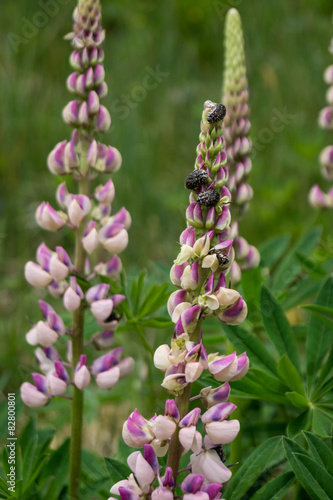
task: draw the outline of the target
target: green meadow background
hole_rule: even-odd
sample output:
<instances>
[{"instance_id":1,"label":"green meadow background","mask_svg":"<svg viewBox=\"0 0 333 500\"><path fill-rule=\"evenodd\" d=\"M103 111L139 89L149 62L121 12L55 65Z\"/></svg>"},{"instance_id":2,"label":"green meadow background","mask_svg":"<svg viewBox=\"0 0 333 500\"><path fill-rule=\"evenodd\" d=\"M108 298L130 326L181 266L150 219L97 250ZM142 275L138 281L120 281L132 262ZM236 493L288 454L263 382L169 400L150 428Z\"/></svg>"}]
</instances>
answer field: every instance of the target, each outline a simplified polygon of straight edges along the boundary
<instances>
[{"instance_id":1,"label":"green meadow background","mask_svg":"<svg viewBox=\"0 0 333 500\"><path fill-rule=\"evenodd\" d=\"M142 268L150 268L150 276L163 280L178 251L177 240L185 225L184 214L188 198L184 185L185 178L193 168L203 102L208 99L220 101L222 79L224 21L228 7L238 7L243 21L250 91L252 135L255 145L251 182L255 197L240 230L251 244L258 246L269 237L288 232L295 238L316 222L324 225L327 234L331 225L332 213L317 214L308 204L307 197L311 185L318 182L326 191L329 186L320 176L318 156L322 148L332 142L332 135L318 128L317 119L319 111L325 104L326 86L322 78L323 70L333 61L327 49L332 35L332 4L330 0L294 0L290 1L246 0L215 1L199 0L102 0L104 25L107 35L105 46L105 67L109 93L103 103L111 110L113 127L102 139L121 150L123 160L122 168L113 178L116 188L115 210L125 205L132 215L133 222L130 232L130 244L122 256L128 275L134 277ZM29 327L27 316L34 320L39 317L37 298L41 296L24 282L23 263L34 258L36 248L44 239L52 249L57 243L70 248L72 235L67 233L63 241L60 234L45 233L35 224L34 213L37 205L46 199L55 206L54 193L59 180L50 174L46 166L47 155L57 142L69 137L70 131L61 120L61 111L70 98L64 85L69 71L70 45L61 38L71 29L71 15L75 1L53 0L57 7L52 15L39 16L48 1L2 0L0 10L1 49L0 54L0 212L1 216L0 369L5 375L4 390L14 392L29 375L18 366L33 366L33 349L27 346L24 336ZM147 89L148 74L159 73L155 88ZM274 116L284 117L279 132L273 130ZM166 340L171 331L159 334ZM26 27L36 26L32 33Z\"/></svg>"}]
</instances>

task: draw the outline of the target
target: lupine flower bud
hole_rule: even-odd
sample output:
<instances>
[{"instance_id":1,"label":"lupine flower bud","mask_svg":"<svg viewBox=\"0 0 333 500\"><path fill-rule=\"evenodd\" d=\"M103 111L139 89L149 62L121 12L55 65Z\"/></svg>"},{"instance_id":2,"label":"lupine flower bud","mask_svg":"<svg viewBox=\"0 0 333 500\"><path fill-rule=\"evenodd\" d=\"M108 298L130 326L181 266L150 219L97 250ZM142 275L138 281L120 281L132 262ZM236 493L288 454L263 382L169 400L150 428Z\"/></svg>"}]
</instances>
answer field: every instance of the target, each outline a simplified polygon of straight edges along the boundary
<instances>
[{"instance_id":1,"label":"lupine flower bud","mask_svg":"<svg viewBox=\"0 0 333 500\"><path fill-rule=\"evenodd\" d=\"M91 201L87 196L83 195L76 195L70 194L69 197L67 211L68 209L68 215L71 222L75 227L79 226L81 222L91 209Z\"/></svg>"},{"instance_id":2,"label":"lupine flower bud","mask_svg":"<svg viewBox=\"0 0 333 500\"><path fill-rule=\"evenodd\" d=\"M200 392L202 405L206 408L209 408L219 403L228 401L230 393L230 386L228 382L226 382L217 388L213 389L211 387L207 387L203 388Z\"/></svg>"},{"instance_id":3,"label":"lupine flower bud","mask_svg":"<svg viewBox=\"0 0 333 500\"><path fill-rule=\"evenodd\" d=\"M60 361L56 360L54 364L55 368L55 372L49 373L47 377L47 386L48 392L54 396L59 396L65 393L70 380L67 372L63 365Z\"/></svg>"},{"instance_id":4,"label":"lupine flower bud","mask_svg":"<svg viewBox=\"0 0 333 500\"><path fill-rule=\"evenodd\" d=\"M91 376L89 371L86 365L87 363L86 355L80 355L80 360L75 370L74 377L74 383L77 388L81 390L83 390L89 385L91 380Z\"/></svg>"},{"instance_id":5,"label":"lupine flower bud","mask_svg":"<svg viewBox=\"0 0 333 500\"><path fill-rule=\"evenodd\" d=\"M49 273L42 269L42 267L35 263L31 261L26 263L24 272L25 278L29 284L35 287L44 287L50 284L53 280L52 276Z\"/></svg>"},{"instance_id":6,"label":"lupine flower bud","mask_svg":"<svg viewBox=\"0 0 333 500\"><path fill-rule=\"evenodd\" d=\"M233 403L220 403L207 410L201 419L204 424L205 430L209 438L213 443L221 445L227 444L234 440L238 433L240 428L238 420L234 420L226 421L225 419L233 412L236 407Z\"/></svg>"},{"instance_id":7,"label":"lupine flower bud","mask_svg":"<svg viewBox=\"0 0 333 500\"><path fill-rule=\"evenodd\" d=\"M64 294L63 299L64 305L67 310L71 312L75 311L79 306L80 308L81 301L84 297L83 293L81 289L77 283L75 276L71 276L70 279L70 286L66 291Z\"/></svg>"},{"instance_id":8,"label":"lupine flower bud","mask_svg":"<svg viewBox=\"0 0 333 500\"><path fill-rule=\"evenodd\" d=\"M67 221L67 216L63 212L59 212L53 209L48 202L44 202L36 209L36 220L39 226L47 230L53 231L57 231L65 225Z\"/></svg>"},{"instance_id":9,"label":"lupine flower bud","mask_svg":"<svg viewBox=\"0 0 333 500\"><path fill-rule=\"evenodd\" d=\"M238 380L244 376L245 376L248 371L249 367L249 360L245 352L238 356L237 356L236 352L226 356L219 356L215 354L208 355L208 368L210 372L216 380L221 381L229 381Z\"/></svg>"},{"instance_id":10,"label":"lupine flower bud","mask_svg":"<svg viewBox=\"0 0 333 500\"><path fill-rule=\"evenodd\" d=\"M96 227L96 222L94 221L90 221L87 225L82 238L82 244L87 253L90 254L96 249L99 243L99 236Z\"/></svg>"},{"instance_id":11,"label":"lupine flower bud","mask_svg":"<svg viewBox=\"0 0 333 500\"><path fill-rule=\"evenodd\" d=\"M105 225L99 232L100 241L104 248L111 253L119 253L123 251L127 247L128 243L128 234L123 224L115 223Z\"/></svg>"},{"instance_id":12,"label":"lupine flower bud","mask_svg":"<svg viewBox=\"0 0 333 500\"><path fill-rule=\"evenodd\" d=\"M49 393L47 389L47 378L43 375L33 373L32 375L35 385L28 382L24 382L21 386L20 390L21 398L26 405L32 408L38 408L47 404L52 396Z\"/></svg>"}]
</instances>

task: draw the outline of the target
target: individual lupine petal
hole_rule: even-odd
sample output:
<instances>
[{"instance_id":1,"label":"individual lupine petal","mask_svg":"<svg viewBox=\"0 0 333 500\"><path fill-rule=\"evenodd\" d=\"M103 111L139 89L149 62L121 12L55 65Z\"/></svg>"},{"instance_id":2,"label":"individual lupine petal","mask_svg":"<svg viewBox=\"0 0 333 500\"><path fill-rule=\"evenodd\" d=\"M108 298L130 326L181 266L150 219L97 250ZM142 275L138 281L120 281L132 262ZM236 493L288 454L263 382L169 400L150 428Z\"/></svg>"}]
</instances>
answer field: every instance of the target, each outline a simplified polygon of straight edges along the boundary
<instances>
[{"instance_id":1,"label":"individual lupine petal","mask_svg":"<svg viewBox=\"0 0 333 500\"><path fill-rule=\"evenodd\" d=\"M119 378L121 379L125 377L126 377L132 373L135 365L135 360L131 357L127 357L123 359L118 363L119 373Z\"/></svg>"},{"instance_id":2,"label":"individual lupine petal","mask_svg":"<svg viewBox=\"0 0 333 500\"><path fill-rule=\"evenodd\" d=\"M205 484L201 487L201 491L206 492L208 495L210 500L217 500L221 498L221 493L220 491L222 487L222 484L218 483L208 483L210 484Z\"/></svg>"},{"instance_id":3,"label":"individual lupine petal","mask_svg":"<svg viewBox=\"0 0 333 500\"><path fill-rule=\"evenodd\" d=\"M218 482L222 484L228 481L232 474L229 468L225 466L214 449L210 449L200 453L191 455L190 460L191 467L192 473L197 474L202 474L205 478L207 482Z\"/></svg>"},{"instance_id":4,"label":"individual lupine petal","mask_svg":"<svg viewBox=\"0 0 333 500\"><path fill-rule=\"evenodd\" d=\"M92 90L90 90L88 96L88 106L89 114L92 115L96 114L98 112L100 104L99 102L99 98L96 92Z\"/></svg>"},{"instance_id":5,"label":"individual lupine petal","mask_svg":"<svg viewBox=\"0 0 333 500\"><path fill-rule=\"evenodd\" d=\"M197 259L193 264L186 266L182 275L181 282L181 287L185 289L186 290L194 290L198 287L199 277L198 271L199 267L199 262Z\"/></svg>"},{"instance_id":6,"label":"individual lupine petal","mask_svg":"<svg viewBox=\"0 0 333 500\"><path fill-rule=\"evenodd\" d=\"M332 85L333 83L333 65L331 65L327 67L324 73L324 80L328 85Z\"/></svg>"},{"instance_id":7,"label":"individual lupine petal","mask_svg":"<svg viewBox=\"0 0 333 500\"><path fill-rule=\"evenodd\" d=\"M333 107L329 106L322 109L319 115L318 122L319 122L319 126L327 130L332 130L333 128Z\"/></svg>"},{"instance_id":8,"label":"individual lupine petal","mask_svg":"<svg viewBox=\"0 0 333 500\"><path fill-rule=\"evenodd\" d=\"M214 389L211 387L206 387L200 391L201 401L205 408L209 408L213 406L222 402L227 402L229 398L230 394L230 386L228 382L225 382L224 384Z\"/></svg>"},{"instance_id":9,"label":"individual lupine petal","mask_svg":"<svg viewBox=\"0 0 333 500\"><path fill-rule=\"evenodd\" d=\"M174 496L172 491L168 488L163 486L158 486L158 487L154 489L154 490L151 494L151 500L174 500Z\"/></svg>"},{"instance_id":10,"label":"individual lupine petal","mask_svg":"<svg viewBox=\"0 0 333 500\"><path fill-rule=\"evenodd\" d=\"M222 323L232 325L237 325L243 322L247 315L247 305L241 296L237 302L220 313L216 314L218 318Z\"/></svg>"},{"instance_id":11,"label":"individual lupine petal","mask_svg":"<svg viewBox=\"0 0 333 500\"><path fill-rule=\"evenodd\" d=\"M37 261L44 270L49 271L50 261L51 258L53 253L52 252L45 244L46 243L42 243L42 244L38 246L36 253L36 259Z\"/></svg>"},{"instance_id":12,"label":"individual lupine petal","mask_svg":"<svg viewBox=\"0 0 333 500\"><path fill-rule=\"evenodd\" d=\"M106 263L99 263L94 269L98 274L105 275L112 278L116 277L121 273L122 269L122 264L120 258L116 255L115 255Z\"/></svg>"},{"instance_id":13,"label":"individual lupine petal","mask_svg":"<svg viewBox=\"0 0 333 500\"><path fill-rule=\"evenodd\" d=\"M114 304L111 298L107 299L104 299L93 301L90 308L92 313L98 321L106 321L110 316L113 310Z\"/></svg>"},{"instance_id":14,"label":"individual lupine petal","mask_svg":"<svg viewBox=\"0 0 333 500\"><path fill-rule=\"evenodd\" d=\"M36 211L36 220L39 226L46 230L53 231L57 231L65 225L67 221L67 216L63 212L57 211L47 202L44 202L40 205L39 205Z\"/></svg>"},{"instance_id":15,"label":"individual lupine petal","mask_svg":"<svg viewBox=\"0 0 333 500\"><path fill-rule=\"evenodd\" d=\"M91 380L91 376L89 371L87 367L87 360L86 355L82 354L81 354L79 363L76 367L74 375L74 383L76 387L82 391L83 390L89 385Z\"/></svg>"},{"instance_id":16,"label":"individual lupine petal","mask_svg":"<svg viewBox=\"0 0 333 500\"><path fill-rule=\"evenodd\" d=\"M235 261L234 261L231 266L231 282L234 286L238 284L241 280L241 270L239 264Z\"/></svg>"},{"instance_id":17,"label":"individual lupine petal","mask_svg":"<svg viewBox=\"0 0 333 500\"><path fill-rule=\"evenodd\" d=\"M107 390L108 390L114 387L118 381L120 377L120 370L118 366L114 366L110 368L109 369L99 373L95 376L97 385L102 389Z\"/></svg>"},{"instance_id":18,"label":"individual lupine petal","mask_svg":"<svg viewBox=\"0 0 333 500\"><path fill-rule=\"evenodd\" d=\"M95 333L92 338L94 345L97 349L105 349L111 346L113 342L114 338L114 332L110 330L103 330L105 331Z\"/></svg>"},{"instance_id":19,"label":"individual lupine petal","mask_svg":"<svg viewBox=\"0 0 333 500\"><path fill-rule=\"evenodd\" d=\"M179 242L180 242L181 245L186 245L184 244L191 246L192 248L195 242L195 229L191 227L188 227L181 233Z\"/></svg>"},{"instance_id":20,"label":"individual lupine petal","mask_svg":"<svg viewBox=\"0 0 333 500\"><path fill-rule=\"evenodd\" d=\"M117 223L123 224L127 231L130 227L132 222L131 217L128 211L123 207L116 213L111 217L108 218L108 222Z\"/></svg>"},{"instance_id":21,"label":"individual lupine petal","mask_svg":"<svg viewBox=\"0 0 333 500\"><path fill-rule=\"evenodd\" d=\"M245 269L252 269L258 266L260 262L260 254L257 248L251 245L250 244L248 253L246 257L245 262L242 267Z\"/></svg>"},{"instance_id":22,"label":"individual lupine petal","mask_svg":"<svg viewBox=\"0 0 333 500\"><path fill-rule=\"evenodd\" d=\"M223 421L230 416L230 414L238 407L234 404L229 402L224 402L210 408L202 415L201 419L204 424L207 424L213 422L219 422Z\"/></svg>"},{"instance_id":23,"label":"individual lupine petal","mask_svg":"<svg viewBox=\"0 0 333 500\"><path fill-rule=\"evenodd\" d=\"M65 107L62 112L62 117L66 124L70 125L75 126L79 125L79 101L73 100L68 103Z\"/></svg>"},{"instance_id":24,"label":"individual lupine petal","mask_svg":"<svg viewBox=\"0 0 333 500\"><path fill-rule=\"evenodd\" d=\"M58 175L64 175L68 173L65 165L64 158L64 154L67 141L65 140L56 145L53 150L49 154L47 160L47 165L51 173Z\"/></svg>"},{"instance_id":25,"label":"individual lupine petal","mask_svg":"<svg viewBox=\"0 0 333 500\"><path fill-rule=\"evenodd\" d=\"M99 148L99 157L97 162L94 168L100 172L111 173L118 171L120 167L122 162L122 158L120 152L115 148L110 146L106 147L107 146L101 144Z\"/></svg>"},{"instance_id":26,"label":"individual lupine petal","mask_svg":"<svg viewBox=\"0 0 333 500\"><path fill-rule=\"evenodd\" d=\"M104 186L102 185L98 186L95 190L95 197L99 203L107 204L111 204L113 202L115 194L115 190L114 185L111 179L109 179L109 180Z\"/></svg>"},{"instance_id":27,"label":"individual lupine petal","mask_svg":"<svg viewBox=\"0 0 333 500\"><path fill-rule=\"evenodd\" d=\"M59 283L55 281L54 281L49 285L48 289L51 295L57 298L59 298L63 296L69 285L68 284L66 281L63 281Z\"/></svg>"},{"instance_id":28,"label":"individual lupine petal","mask_svg":"<svg viewBox=\"0 0 333 500\"><path fill-rule=\"evenodd\" d=\"M176 429L176 424L173 420L166 416L160 415L158 415L154 421L153 426L153 431L157 439L162 441L167 440L173 435Z\"/></svg>"},{"instance_id":29,"label":"individual lupine petal","mask_svg":"<svg viewBox=\"0 0 333 500\"><path fill-rule=\"evenodd\" d=\"M47 316L46 318L49 326L60 336L65 334L66 330L65 324L60 316L56 314L54 310L47 312Z\"/></svg>"},{"instance_id":30,"label":"individual lupine petal","mask_svg":"<svg viewBox=\"0 0 333 500\"><path fill-rule=\"evenodd\" d=\"M222 210L222 212L218 218L216 223L215 228L218 231L222 231L227 227L230 225L231 217L229 208L225 205L223 205Z\"/></svg>"},{"instance_id":31,"label":"individual lupine petal","mask_svg":"<svg viewBox=\"0 0 333 500\"><path fill-rule=\"evenodd\" d=\"M195 329L200 315L202 310L200 306L196 305L195 305L185 310L181 315L181 321L185 332L188 333L192 333Z\"/></svg>"},{"instance_id":32,"label":"individual lupine petal","mask_svg":"<svg viewBox=\"0 0 333 500\"><path fill-rule=\"evenodd\" d=\"M169 315L172 316L175 309L179 304L186 302L187 296L187 291L185 290L179 290L177 291L172 293L169 298L167 304Z\"/></svg>"},{"instance_id":33,"label":"individual lupine petal","mask_svg":"<svg viewBox=\"0 0 333 500\"><path fill-rule=\"evenodd\" d=\"M333 207L333 203L329 196L328 195L323 193L323 191L318 187L320 186L316 185L311 188L309 195L309 201L313 207L321 209L324 208L331 208Z\"/></svg>"},{"instance_id":34,"label":"individual lupine petal","mask_svg":"<svg viewBox=\"0 0 333 500\"><path fill-rule=\"evenodd\" d=\"M166 371L164 379L162 385L166 390L171 392L175 394L178 394L182 392L184 388L188 385L185 378L185 368L184 363L180 363L176 366L170 366Z\"/></svg>"},{"instance_id":35,"label":"individual lupine petal","mask_svg":"<svg viewBox=\"0 0 333 500\"><path fill-rule=\"evenodd\" d=\"M192 426L188 427L180 428L179 435L179 440L183 448L183 454L187 453L190 449L194 452L199 452L202 447L202 436L200 432L196 430L196 426Z\"/></svg>"},{"instance_id":36,"label":"individual lupine petal","mask_svg":"<svg viewBox=\"0 0 333 500\"><path fill-rule=\"evenodd\" d=\"M68 204L68 215L71 222L75 227L79 226L81 222L91 209L91 201L87 196L83 195L70 195L70 200Z\"/></svg>"},{"instance_id":37,"label":"individual lupine petal","mask_svg":"<svg viewBox=\"0 0 333 500\"><path fill-rule=\"evenodd\" d=\"M98 147L97 143L95 139L93 139L89 147L87 155L87 163L89 167L95 167L96 164L98 159Z\"/></svg>"},{"instance_id":38,"label":"individual lupine petal","mask_svg":"<svg viewBox=\"0 0 333 500\"><path fill-rule=\"evenodd\" d=\"M210 440L214 443L219 445L223 445L227 444L231 442L236 438L238 434L240 429L240 425L238 420L229 420L227 421L212 421L205 425L205 430ZM226 402L221 404L227 404Z\"/></svg>"},{"instance_id":39,"label":"individual lupine petal","mask_svg":"<svg viewBox=\"0 0 333 500\"><path fill-rule=\"evenodd\" d=\"M55 281L59 282L63 280L67 277L69 270L67 266L59 260L58 256L55 254L53 254L50 260L50 264L49 271L51 275Z\"/></svg>"},{"instance_id":40,"label":"individual lupine petal","mask_svg":"<svg viewBox=\"0 0 333 500\"><path fill-rule=\"evenodd\" d=\"M222 287L220 287L216 293L216 297L219 303L219 305L223 308L230 306L234 304L239 300L240 296L239 292L233 289Z\"/></svg>"},{"instance_id":41,"label":"individual lupine petal","mask_svg":"<svg viewBox=\"0 0 333 500\"><path fill-rule=\"evenodd\" d=\"M26 281L31 285L35 287L44 287L49 285L53 280L52 276L49 273L42 269L42 267L32 261L28 261L25 266L24 273Z\"/></svg>"},{"instance_id":42,"label":"individual lupine petal","mask_svg":"<svg viewBox=\"0 0 333 500\"><path fill-rule=\"evenodd\" d=\"M76 93L80 95L81 97L85 97L86 95L87 88L86 85L86 76L85 74L81 74L77 77L76 84Z\"/></svg>"},{"instance_id":43,"label":"individual lupine petal","mask_svg":"<svg viewBox=\"0 0 333 500\"><path fill-rule=\"evenodd\" d=\"M166 344L162 345L160 345L156 350L154 354L153 361L155 367L160 370L164 372L168 369L171 364L169 357L171 351L170 347Z\"/></svg>"},{"instance_id":44,"label":"individual lupine petal","mask_svg":"<svg viewBox=\"0 0 333 500\"><path fill-rule=\"evenodd\" d=\"M104 132L108 130L111 124L111 117L108 111L105 107L101 105L99 108L97 118L96 127L96 131L99 132Z\"/></svg>"},{"instance_id":45,"label":"individual lupine petal","mask_svg":"<svg viewBox=\"0 0 333 500\"><path fill-rule=\"evenodd\" d=\"M233 352L232 354L225 356L220 356L212 354L208 356L208 368L210 372L216 380L221 381L225 381L232 380L234 376L236 376L237 372L238 360L236 352Z\"/></svg>"},{"instance_id":46,"label":"individual lupine petal","mask_svg":"<svg viewBox=\"0 0 333 500\"><path fill-rule=\"evenodd\" d=\"M49 347L53 345L58 339L59 337L57 332L53 329L46 322L40 321L39 321L36 326L36 338L38 343L45 347Z\"/></svg>"},{"instance_id":47,"label":"individual lupine petal","mask_svg":"<svg viewBox=\"0 0 333 500\"><path fill-rule=\"evenodd\" d=\"M127 247L128 243L128 234L126 230L122 224L116 223L108 224L99 231L99 235L100 241L104 248L111 253L119 253L123 251Z\"/></svg>"},{"instance_id":48,"label":"individual lupine petal","mask_svg":"<svg viewBox=\"0 0 333 500\"><path fill-rule=\"evenodd\" d=\"M68 384L70 382L68 374L62 363L59 361L55 361L54 365L55 365L55 373L49 373L47 377L47 384L48 392L54 396L60 396L66 392Z\"/></svg>"},{"instance_id":49,"label":"individual lupine petal","mask_svg":"<svg viewBox=\"0 0 333 500\"><path fill-rule=\"evenodd\" d=\"M38 347L35 351L35 356L37 360L40 369L44 374L48 375L49 373L54 371L55 367L55 361L60 361L61 358L58 352L52 347L42 348Z\"/></svg>"},{"instance_id":50,"label":"individual lupine petal","mask_svg":"<svg viewBox=\"0 0 333 500\"><path fill-rule=\"evenodd\" d=\"M85 127L85 126L89 125L90 119L89 114L89 110L87 102L83 101L85 102L82 102L79 108L78 115L78 121L81 126Z\"/></svg>"},{"instance_id":51,"label":"individual lupine petal","mask_svg":"<svg viewBox=\"0 0 333 500\"><path fill-rule=\"evenodd\" d=\"M144 446L144 444L149 444L155 437L152 431L152 424L141 415L136 408L128 418L123 425L122 432L122 437L127 445L135 448Z\"/></svg>"},{"instance_id":52,"label":"individual lupine petal","mask_svg":"<svg viewBox=\"0 0 333 500\"><path fill-rule=\"evenodd\" d=\"M171 267L170 274L170 279L173 284L180 287L181 285L181 281L182 277L185 267L184 265L174 265Z\"/></svg>"},{"instance_id":53,"label":"individual lupine petal","mask_svg":"<svg viewBox=\"0 0 333 500\"><path fill-rule=\"evenodd\" d=\"M187 476L183 481L181 485L181 490L185 493L197 493L201 488L203 484L205 479L204 476L198 474L194 474L192 473Z\"/></svg>"},{"instance_id":54,"label":"individual lupine petal","mask_svg":"<svg viewBox=\"0 0 333 500\"><path fill-rule=\"evenodd\" d=\"M194 254L201 258L206 256L207 255L210 248L210 246L211 240L214 234L214 231L211 231L205 235L197 240L194 245L193 248Z\"/></svg>"},{"instance_id":55,"label":"individual lupine petal","mask_svg":"<svg viewBox=\"0 0 333 500\"><path fill-rule=\"evenodd\" d=\"M47 404L52 396L47 391L46 377L37 373L33 373L32 376L34 380L35 385L28 382L24 382L21 386L20 390L21 398L26 405L32 408L38 408Z\"/></svg>"},{"instance_id":56,"label":"individual lupine petal","mask_svg":"<svg viewBox=\"0 0 333 500\"><path fill-rule=\"evenodd\" d=\"M177 265L181 265L183 264L194 257L195 255L192 246L185 244L181 246L181 248L180 252L174 262L176 266Z\"/></svg>"},{"instance_id":57,"label":"individual lupine petal","mask_svg":"<svg viewBox=\"0 0 333 500\"><path fill-rule=\"evenodd\" d=\"M38 344L37 331L37 329L35 325L33 328L32 328L27 332L25 337L28 344L34 346Z\"/></svg>"},{"instance_id":58,"label":"individual lupine petal","mask_svg":"<svg viewBox=\"0 0 333 500\"><path fill-rule=\"evenodd\" d=\"M81 289L77 283L75 276L71 276L70 279L70 286L66 291L64 294L63 299L64 305L67 310L71 312L75 311L79 306L80 308L81 301L84 297L83 293Z\"/></svg>"},{"instance_id":59,"label":"individual lupine petal","mask_svg":"<svg viewBox=\"0 0 333 500\"><path fill-rule=\"evenodd\" d=\"M105 78L105 72L104 67L100 64L98 64L95 69L94 74L94 82L95 86L97 86L103 82Z\"/></svg>"},{"instance_id":60,"label":"individual lupine petal","mask_svg":"<svg viewBox=\"0 0 333 500\"><path fill-rule=\"evenodd\" d=\"M209 208L207 214L206 213L206 218L205 225L207 229L214 229L216 225L216 214L215 207L213 206Z\"/></svg>"},{"instance_id":61,"label":"individual lupine petal","mask_svg":"<svg viewBox=\"0 0 333 500\"><path fill-rule=\"evenodd\" d=\"M76 72L72 73L71 73L67 79L66 83L68 91L72 93L76 93L76 89L77 83L78 73Z\"/></svg>"},{"instance_id":62,"label":"individual lupine petal","mask_svg":"<svg viewBox=\"0 0 333 500\"><path fill-rule=\"evenodd\" d=\"M102 283L92 287L86 292L85 297L87 301L87 302L91 303L98 300L105 299L110 288L109 284Z\"/></svg>"},{"instance_id":63,"label":"individual lupine petal","mask_svg":"<svg viewBox=\"0 0 333 500\"><path fill-rule=\"evenodd\" d=\"M201 413L201 409L199 408L194 408L193 410L188 413L183 417L179 423L180 428L193 426L196 427L198 423Z\"/></svg>"},{"instance_id":64,"label":"individual lupine petal","mask_svg":"<svg viewBox=\"0 0 333 500\"><path fill-rule=\"evenodd\" d=\"M325 177L329 180L333 180L333 146L326 146L322 151L320 155L320 162L322 166L322 170Z\"/></svg>"},{"instance_id":65,"label":"individual lupine petal","mask_svg":"<svg viewBox=\"0 0 333 500\"><path fill-rule=\"evenodd\" d=\"M58 186L56 193L56 197L57 201L62 208L67 208L69 195L65 181Z\"/></svg>"},{"instance_id":66,"label":"individual lupine petal","mask_svg":"<svg viewBox=\"0 0 333 500\"><path fill-rule=\"evenodd\" d=\"M78 157L75 150L75 147L73 139L67 143L65 149L64 154L64 158L66 169L70 170L73 169L77 168L79 166L79 162Z\"/></svg>"},{"instance_id":67,"label":"individual lupine petal","mask_svg":"<svg viewBox=\"0 0 333 500\"><path fill-rule=\"evenodd\" d=\"M94 221L89 221L84 232L82 239L82 244L87 253L90 254L96 249L99 243L99 237L98 233L96 229L96 222Z\"/></svg>"},{"instance_id":68,"label":"individual lupine petal","mask_svg":"<svg viewBox=\"0 0 333 500\"><path fill-rule=\"evenodd\" d=\"M178 408L175 401L168 399L170 400L166 400L165 407L165 415L170 417L174 419L177 423L178 422L180 417L179 413Z\"/></svg>"},{"instance_id":69,"label":"individual lupine petal","mask_svg":"<svg viewBox=\"0 0 333 500\"><path fill-rule=\"evenodd\" d=\"M100 99L102 99L107 96L108 92L108 87L106 83L104 82L103 82L97 87L96 91Z\"/></svg>"}]
</instances>

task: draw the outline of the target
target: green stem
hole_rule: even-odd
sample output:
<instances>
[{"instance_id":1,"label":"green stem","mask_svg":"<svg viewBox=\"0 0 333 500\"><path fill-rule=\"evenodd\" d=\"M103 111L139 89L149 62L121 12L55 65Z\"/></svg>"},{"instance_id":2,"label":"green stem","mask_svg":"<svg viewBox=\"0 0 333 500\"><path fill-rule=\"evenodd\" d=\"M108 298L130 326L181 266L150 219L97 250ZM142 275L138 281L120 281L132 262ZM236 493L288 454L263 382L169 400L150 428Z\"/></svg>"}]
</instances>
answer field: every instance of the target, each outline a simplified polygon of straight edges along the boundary
<instances>
[{"instance_id":1,"label":"green stem","mask_svg":"<svg viewBox=\"0 0 333 500\"><path fill-rule=\"evenodd\" d=\"M69 500L79 500L80 496L80 484L81 462L83 411L83 391L74 386L73 393L71 427L70 464L69 485ZM83 304L77 310L73 312L72 321L72 364L73 374L83 352L84 313ZM78 228L76 232L75 249L75 260L74 264L76 272L78 276L84 276L84 269L86 253L82 245L82 240L85 224L85 220L83 220ZM87 146L83 139L81 142L82 146L81 163L80 170L83 176L79 184L79 194L89 195L90 186L87 174Z\"/></svg>"},{"instance_id":2,"label":"green stem","mask_svg":"<svg viewBox=\"0 0 333 500\"><path fill-rule=\"evenodd\" d=\"M179 433L180 429L178 423L176 430L172 437L169 447L168 454L167 467L171 467L175 483L176 485L177 478L179 471L179 466L182 453L183 449L179 439ZM192 385L190 382L185 388L182 394L178 395L176 398L176 403L180 416L181 420L188 412L191 394L191 389ZM197 326L195 330L190 336L190 340L196 343L199 343L202 320L199 320Z\"/></svg>"}]
</instances>

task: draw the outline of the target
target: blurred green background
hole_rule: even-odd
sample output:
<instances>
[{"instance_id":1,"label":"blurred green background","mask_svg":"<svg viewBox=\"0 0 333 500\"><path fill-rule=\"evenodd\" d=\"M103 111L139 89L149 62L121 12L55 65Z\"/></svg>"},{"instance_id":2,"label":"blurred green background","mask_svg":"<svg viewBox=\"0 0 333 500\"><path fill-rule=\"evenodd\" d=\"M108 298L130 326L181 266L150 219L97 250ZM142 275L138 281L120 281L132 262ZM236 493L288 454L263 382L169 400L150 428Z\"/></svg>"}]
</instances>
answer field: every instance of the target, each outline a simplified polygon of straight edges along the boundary
<instances>
[{"instance_id":1,"label":"blurred green background","mask_svg":"<svg viewBox=\"0 0 333 500\"><path fill-rule=\"evenodd\" d=\"M193 168L203 101L207 99L219 101L222 78L224 21L228 7L238 7L243 21L250 88L252 132L256 150L251 181L255 197L240 231L254 245L276 234L290 232L296 237L316 220L329 229L331 214L316 214L308 204L307 197L311 185L318 182L326 191L328 186L319 173L318 155L322 148L332 142L330 134L319 129L316 117L325 103L326 86L321 75L332 59L327 50L332 33L332 0L319 0L270 2L263 0L210 1L206 0L102 0L104 25L107 33L105 67L109 93L103 104L111 110L113 127L102 139L121 150L123 158L122 168L113 178L116 188L115 209L125 205L133 217L129 247L121 257L130 276L153 262L169 268L178 251L177 240L185 225L184 214L188 198L183 179ZM64 243L59 234L46 234L35 224L34 213L40 201L49 200L55 207L54 194L58 181L46 168L47 155L57 142L69 137L70 131L61 120L61 111L70 98L64 85L69 71L70 45L61 39L71 28L71 15L75 1L55 0L59 12L48 16L45 24L36 14L48 0L9 0L1 2L0 154L1 184L0 203L1 219L0 366L9 376L6 387L13 392L27 376L17 366L33 366L32 349L27 347L23 334L30 328L25 315L35 318L38 314L37 294L23 279L24 262L33 259L37 246L45 239L49 247ZM143 91L142 87L148 74L159 69L163 74L154 89ZM271 132L271 119L279 113L291 115L280 132ZM27 25L38 18L43 25L27 36ZM71 246L71 236L67 234L66 246Z\"/></svg>"}]
</instances>

